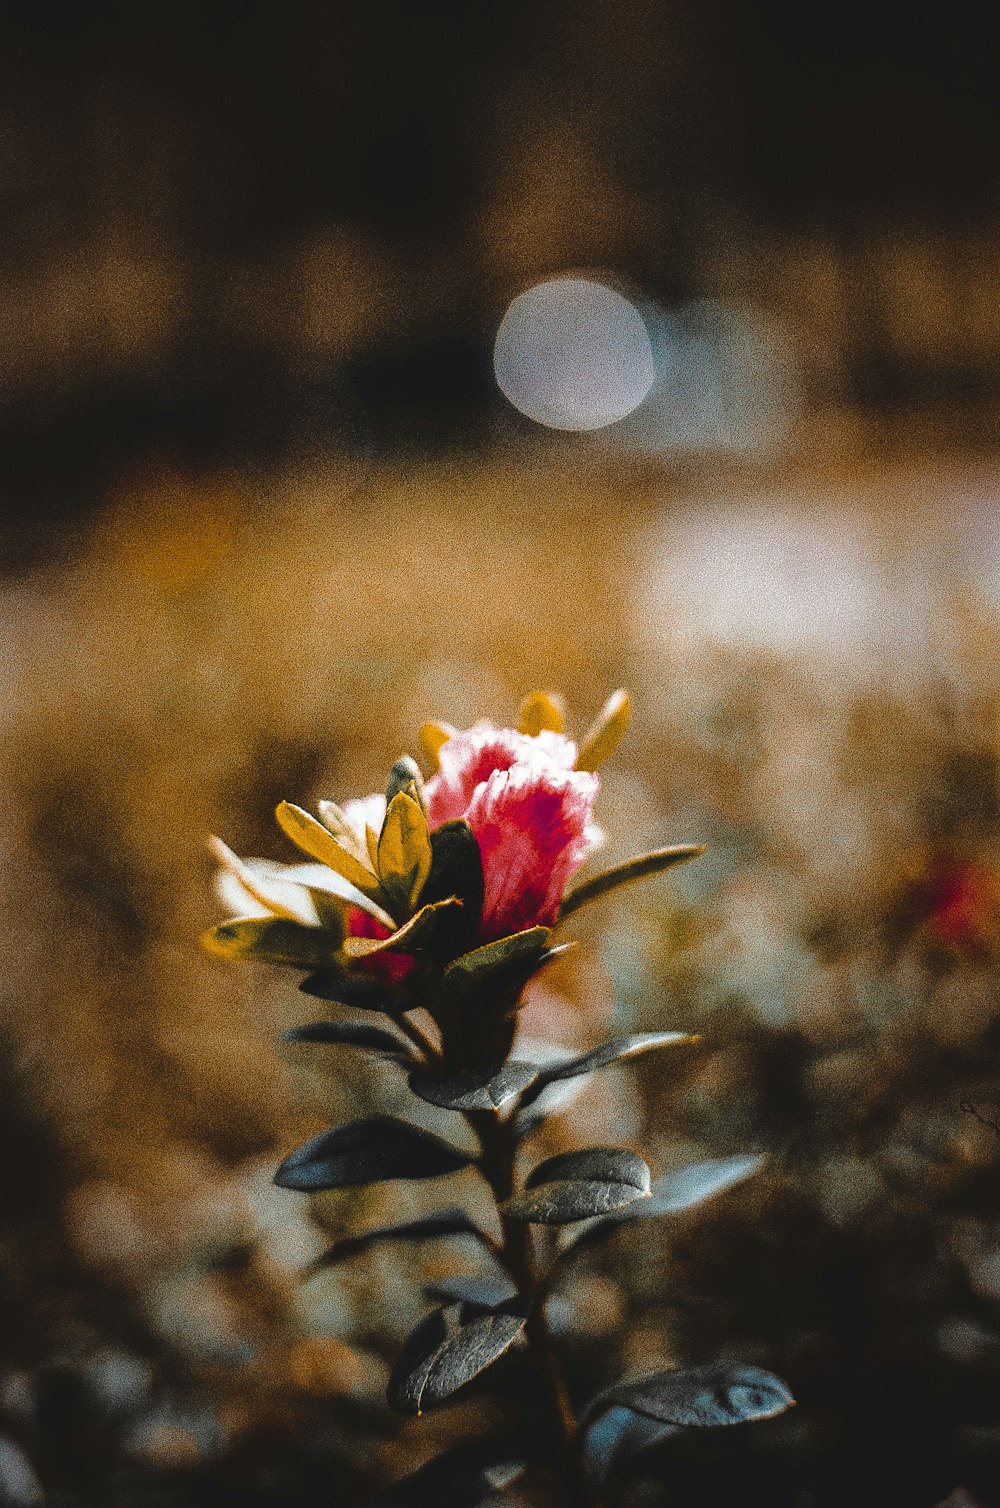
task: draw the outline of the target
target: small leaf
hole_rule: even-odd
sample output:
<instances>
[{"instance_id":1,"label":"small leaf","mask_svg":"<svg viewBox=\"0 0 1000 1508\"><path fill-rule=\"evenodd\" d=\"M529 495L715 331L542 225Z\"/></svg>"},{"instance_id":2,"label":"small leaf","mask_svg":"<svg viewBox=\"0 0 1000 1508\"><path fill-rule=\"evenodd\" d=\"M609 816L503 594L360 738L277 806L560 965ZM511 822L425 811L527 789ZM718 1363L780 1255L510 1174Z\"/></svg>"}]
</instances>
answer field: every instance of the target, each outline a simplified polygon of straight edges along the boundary
<instances>
[{"instance_id":1,"label":"small leaf","mask_svg":"<svg viewBox=\"0 0 1000 1508\"><path fill-rule=\"evenodd\" d=\"M421 725L418 735L422 750L428 763L432 769L437 769L439 762L439 755L441 747L455 734L456 729L448 724L440 724L429 722Z\"/></svg>"},{"instance_id":2,"label":"small leaf","mask_svg":"<svg viewBox=\"0 0 1000 1508\"><path fill-rule=\"evenodd\" d=\"M417 800L401 791L394 796L388 807L377 847L378 873L383 890L390 899L390 910L408 915L431 869L431 849L426 817Z\"/></svg>"},{"instance_id":3,"label":"small leaf","mask_svg":"<svg viewBox=\"0 0 1000 1508\"><path fill-rule=\"evenodd\" d=\"M390 951L408 953L415 951L423 946L442 913L461 904L456 897L423 906L413 917L388 937L382 940L357 937L349 937L344 940L343 948L348 957L358 959Z\"/></svg>"},{"instance_id":4,"label":"small leaf","mask_svg":"<svg viewBox=\"0 0 1000 1508\"><path fill-rule=\"evenodd\" d=\"M392 1015L400 1014L417 1004L379 980L347 974L340 969L332 968L311 974L299 986L300 991L312 997L340 1004L350 1008L380 1011Z\"/></svg>"},{"instance_id":5,"label":"small leaf","mask_svg":"<svg viewBox=\"0 0 1000 1508\"><path fill-rule=\"evenodd\" d=\"M536 736L544 730L562 734L564 727L564 714L557 698L541 691L536 691L529 694L522 703L518 719L518 728L521 733L530 736Z\"/></svg>"},{"instance_id":6,"label":"small leaf","mask_svg":"<svg viewBox=\"0 0 1000 1508\"><path fill-rule=\"evenodd\" d=\"M445 1306L426 1317L410 1336L392 1372L387 1391L390 1407L403 1414L418 1414L444 1400L498 1359L519 1335L530 1311L531 1299L518 1296L494 1308L461 1302Z\"/></svg>"},{"instance_id":7,"label":"small leaf","mask_svg":"<svg viewBox=\"0 0 1000 1508\"><path fill-rule=\"evenodd\" d=\"M367 1508L427 1508L430 1503L446 1508L497 1508L505 1501L497 1495L523 1474L526 1464L517 1448L505 1449L503 1443L480 1443L460 1445L435 1458L404 1479L393 1484L369 1504Z\"/></svg>"},{"instance_id":8,"label":"small leaf","mask_svg":"<svg viewBox=\"0 0 1000 1508\"><path fill-rule=\"evenodd\" d=\"M727 1426L772 1417L781 1413L794 1404L794 1398L784 1382L768 1371L755 1366L723 1363L658 1374L638 1381L621 1383L601 1393L587 1411L592 1416L600 1407L623 1406L661 1423L692 1428Z\"/></svg>"},{"instance_id":9,"label":"small leaf","mask_svg":"<svg viewBox=\"0 0 1000 1508\"><path fill-rule=\"evenodd\" d=\"M276 808L276 818L283 831L306 853L338 874L365 894L374 897L379 894L378 881L355 851L348 849L341 838L330 832L328 828L297 806L284 801Z\"/></svg>"},{"instance_id":10,"label":"small leaf","mask_svg":"<svg viewBox=\"0 0 1000 1508\"><path fill-rule=\"evenodd\" d=\"M613 1063L664 1047L696 1043L701 1038L681 1032L674 1031L619 1036L580 1056L539 1069L529 1094L525 1098L525 1105L533 1102L547 1085L552 1083L586 1074Z\"/></svg>"},{"instance_id":11,"label":"small leaf","mask_svg":"<svg viewBox=\"0 0 1000 1508\"><path fill-rule=\"evenodd\" d=\"M376 1115L327 1130L300 1146L283 1161L273 1178L277 1186L310 1192L402 1179L421 1179L442 1176L470 1165L475 1159L440 1138L393 1117Z\"/></svg>"},{"instance_id":12,"label":"small leaf","mask_svg":"<svg viewBox=\"0 0 1000 1508\"><path fill-rule=\"evenodd\" d=\"M409 1083L414 1093L427 1102L442 1108L464 1111L469 1110L494 1110L502 1108L533 1081L537 1070L532 1064L509 1060L493 1073L470 1073L449 1077L442 1077L417 1070L410 1074Z\"/></svg>"},{"instance_id":13,"label":"small leaf","mask_svg":"<svg viewBox=\"0 0 1000 1508\"><path fill-rule=\"evenodd\" d=\"M386 793L387 811L396 795L400 793L405 793L415 800L426 818L427 810L423 777L417 763L411 756L403 755L396 761L391 770Z\"/></svg>"},{"instance_id":14,"label":"small leaf","mask_svg":"<svg viewBox=\"0 0 1000 1508\"><path fill-rule=\"evenodd\" d=\"M407 1044L398 1034L383 1027L363 1021L353 1020L320 1020L298 1026L282 1032L282 1040L291 1043L326 1044L353 1046L378 1052L401 1061L409 1059Z\"/></svg>"},{"instance_id":15,"label":"small leaf","mask_svg":"<svg viewBox=\"0 0 1000 1508\"><path fill-rule=\"evenodd\" d=\"M506 1202L501 1208L507 1217L545 1224L564 1224L617 1210L650 1194L650 1173L645 1161L636 1154L625 1149L599 1147L555 1156L538 1165L526 1179L524 1193Z\"/></svg>"},{"instance_id":16,"label":"small leaf","mask_svg":"<svg viewBox=\"0 0 1000 1508\"><path fill-rule=\"evenodd\" d=\"M485 1242L485 1238L465 1210L459 1207L449 1207L410 1221L390 1226L379 1227L344 1238L336 1242L312 1263L312 1270L318 1270L338 1264L375 1246L397 1242L414 1242L456 1235L472 1235Z\"/></svg>"},{"instance_id":17,"label":"small leaf","mask_svg":"<svg viewBox=\"0 0 1000 1508\"><path fill-rule=\"evenodd\" d=\"M703 855L708 850L702 845L689 845L668 846L633 858L599 873L571 890L563 901L559 915L561 921L583 905L611 890L665 870Z\"/></svg>"},{"instance_id":18,"label":"small leaf","mask_svg":"<svg viewBox=\"0 0 1000 1508\"><path fill-rule=\"evenodd\" d=\"M230 960L244 960L283 964L312 968L329 963L340 939L320 927L311 927L279 917L269 918L254 917L231 919L211 929L202 936L202 945L214 955Z\"/></svg>"},{"instance_id":19,"label":"small leaf","mask_svg":"<svg viewBox=\"0 0 1000 1508\"><path fill-rule=\"evenodd\" d=\"M683 1212L722 1193L757 1172L766 1160L763 1154L750 1154L721 1159L707 1159L663 1175L653 1183L649 1199L596 1221L576 1236L562 1251L562 1259L592 1246L605 1236L621 1226L639 1220Z\"/></svg>"},{"instance_id":20,"label":"small leaf","mask_svg":"<svg viewBox=\"0 0 1000 1508\"><path fill-rule=\"evenodd\" d=\"M609 697L582 742L576 763L577 770L594 771L613 754L624 736L631 718L631 700L627 691L620 688Z\"/></svg>"}]
</instances>

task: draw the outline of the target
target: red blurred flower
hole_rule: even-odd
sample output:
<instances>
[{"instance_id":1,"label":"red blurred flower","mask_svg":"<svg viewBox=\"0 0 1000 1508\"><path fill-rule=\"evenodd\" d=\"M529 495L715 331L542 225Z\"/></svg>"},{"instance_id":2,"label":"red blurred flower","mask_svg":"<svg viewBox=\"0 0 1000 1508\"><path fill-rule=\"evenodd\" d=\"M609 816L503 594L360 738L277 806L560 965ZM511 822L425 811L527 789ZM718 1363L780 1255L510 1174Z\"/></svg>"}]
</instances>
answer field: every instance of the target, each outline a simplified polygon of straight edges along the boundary
<instances>
[{"instance_id":1,"label":"red blurred flower","mask_svg":"<svg viewBox=\"0 0 1000 1508\"><path fill-rule=\"evenodd\" d=\"M544 732L535 737L481 723L452 737L440 748L440 771L426 783L429 825L432 829L446 821L465 817L479 843L484 873L484 901L480 936L486 941L536 925L553 925L569 879L582 862L593 843L592 812L600 782L595 774L575 770L576 746L560 734Z\"/></svg>"}]
</instances>

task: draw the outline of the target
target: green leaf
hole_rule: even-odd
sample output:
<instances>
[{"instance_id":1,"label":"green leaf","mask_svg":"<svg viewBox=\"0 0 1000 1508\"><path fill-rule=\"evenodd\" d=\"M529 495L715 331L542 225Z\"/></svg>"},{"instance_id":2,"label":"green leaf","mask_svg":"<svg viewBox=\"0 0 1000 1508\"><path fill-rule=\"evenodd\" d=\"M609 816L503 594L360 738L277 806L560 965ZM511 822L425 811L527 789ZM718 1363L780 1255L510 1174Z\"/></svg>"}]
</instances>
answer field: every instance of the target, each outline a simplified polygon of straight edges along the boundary
<instances>
[{"instance_id":1,"label":"green leaf","mask_svg":"<svg viewBox=\"0 0 1000 1508\"><path fill-rule=\"evenodd\" d=\"M417 800L401 791L394 796L388 807L377 847L378 873L383 890L388 898L390 911L408 916L429 874L432 856L426 817Z\"/></svg>"},{"instance_id":2,"label":"green leaf","mask_svg":"<svg viewBox=\"0 0 1000 1508\"><path fill-rule=\"evenodd\" d=\"M518 719L518 728L520 732L529 736L536 736L544 730L562 734L564 727L564 714L557 698L541 691L534 691L527 696L521 706Z\"/></svg>"},{"instance_id":3,"label":"green leaf","mask_svg":"<svg viewBox=\"0 0 1000 1508\"><path fill-rule=\"evenodd\" d=\"M649 1199L598 1220L577 1235L573 1241L563 1249L562 1258L589 1248L606 1235L626 1224L639 1220L684 1212L724 1192L758 1171L766 1159L762 1154L749 1154L720 1159L707 1159L663 1175L652 1184Z\"/></svg>"},{"instance_id":4,"label":"green leaf","mask_svg":"<svg viewBox=\"0 0 1000 1508\"><path fill-rule=\"evenodd\" d=\"M768 1371L755 1366L723 1363L657 1374L637 1381L620 1383L600 1394L587 1411L591 1417L603 1407L623 1406L661 1423L691 1428L727 1426L772 1417L781 1413L794 1404L794 1398L784 1382Z\"/></svg>"},{"instance_id":5,"label":"green leaf","mask_svg":"<svg viewBox=\"0 0 1000 1508\"><path fill-rule=\"evenodd\" d=\"M306 1192L312 1192L401 1179L418 1180L446 1175L470 1165L475 1159L440 1138L391 1116L374 1115L322 1132L291 1153L278 1168L273 1181L278 1186Z\"/></svg>"},{"instance_id":6,"label":"green leaf","mask_svg":"<svg viewBox=\"0 0 1000 1508\"><path fill-rule=\"evenodd\" d=\"M279 917L231 919L211 929L202 936L201 943L210 953L228 960L244 960L283 964L312 968L329 963L339 944L339 937L319 927L311 927Z\"/></svg>"},{"instance_id":7,"label":"green leaf","mask_svg":"<svg viewBox=\"0 0 1000 1508\"><path fill-rule=\"evenodd\" d=\"M650 1173L644 1159L625 1149L599 1147L554 1156L538 1165L525 1181L524 1193L506 1202L501 1208L505 1216L543 1224L564 1224L616 1210L650 1194Z\"/></svg>"},{"instance_id":8,"label":"green leaf","mask_svg":"<svg viewBox=\"0 0 1000 1508\"><path fill-rule=\"evenodd\" d=\"M413 917L388 937L382 940L357 937L349 937L344 940L343 949L349 958L359 959L390 951L408 953L416 951L424 946L442 914L450 908L457 908L461 904L456 897L423 906Z\"/></svg>"},{"instance_id":9,"label":"green leaf","mask_svg":"<svg viewBox=\"0 0 1000 1508\"><path fill-rule=\"evenodd\" d=\"M427 810L423 776L415 760L407 754L400 757L392 767L386 791L387 812L397 794L405 793L415 800L426 818Z\"/></svg>"},{"instance_id":10,"label":"green leaf","mask_svg":"<svg viewBox=\"0 0 1000 1508\"><path fill-rule=\"evenodd\" d=\"M340 806L329 800L321 800L316 804L321 822L338 841L341 847L355 858L362 866L371 869L364 840Z\"/></svg>"},{"instance_id":11,"label":"green leaf","mask_svg":"<svg viewBox=\"0 0 1000 1508\"><path fill-rule=\"evenodd\" d=\"M546 950L551 929L538 926L495 940L457 958L446 968L442 982L443 993L447 996L464 1000L470 997L480 985L494 982L498 976L514 971L518 977L526 965L531 972Z\"/></svg>"},{"instance_id":12,"label":"green leaf","mask_svg":"<svg viewBox=\"0 0 1000 1508\"><path fill-rule=\"evenodd\" d=\"M282 1032L281 1037L283 1041L291 1043L323 1044L353 1046L381 1053L400 1061L411 1060L407 1042L394 1031L362 1020L320 1020L298 1026Z\"/></svg>"},{"instance_id":13,"label":"green leaf","mask_svg":"<svg viewBox=\"0 0 1000 1508\"><path fill-rule=\"evenodd\" d=\"M359 855L362 851L356 837L353 847L348 849L342 836L334 833L302 809L283 800L276 809L276 818L282 829L300 849L341 876L365 894L375 898L380 894L378 880ZM324 803L324 809L331 807L332 803Z\"/></svg>"},{"instance_id":14,"label":"green leaf","mask_svg":"<svg viewBox=\"0 0 1000 1508\"><path fill-rule=\"evenodd\" d=\"M414 1093L427 1102L442 1108L464 1111L469 1110L496 1110L507 1104L534 1080L536 1069L534 1065L509 1059L494 1073L477 1072L448 1077L433 1075L421 1070L415 1070L409 1077L409 1084Z\"/></svg>"},{"instance_id":15,"label":"green leaf","mask_svg":"<svg viewBox=\"0 0 1000 1508\"><path fill-rule=\"evenodd\" d=\"M631 719L631 700L627 691L619 689L608 698L597 718L583 739L576 763L576 769L593 772L613 754L622 740Z\"/></svg>"},{"instance_id":16,"label":"green leaf","mask_svg":"<svg viewBox=\"0 0 1000 1508\"><path fill-rule=\"evenodd\" d=\"M613 1063L664 1047L697 1043L701 1038L686 1033L674 1031L617 1036L586 1053L570 1060L540 1067L524 1101L525 1105L532 1103L546 1086L554 1082L586 1074Z\"/></svg>"},{"instance_id":17,"label":"green leaf","mask_svg":"<svg viewBox=\"0 0 1000 1508\"><path fill-rule=\"evenodd\" d=\"M531 1308L531 1299L519 1296L495 1307L459 1302L445 1306L425 1318L408 1339L390 1377L387 1392L388 1402L395 1412L416 1415L441 1402L497 1360L520 1334Z\"/></svg>"},{"instance_id":18,"label":"green leaf","mask_svg":"<svg viewBox=\"0 0 1000 1508\"><path fill-rule=\"evenodd\" d=\"M380 1011L390 1015L397 1015L415 1007L416 1002L408 999L398 990L377 979L348 974L339 968L330 968L309 975L299 986L300 991L312 997L336 1003L350 1008Z\"/></svg>"},{"instance_id":19,"label":"green leaf","mask_svg":"<svg viewBox=\"0 0 1000 1508\"><path fill-rule=\"evenodd\" d=\"M484 1235L461 1207L449 1207L410 1221L390 1226L377 1227L342 1239L336 1242L312 1263L312 1270L318 1270L338 1264L375 1246L397 1242L414 1242L456 1235L472 1235L481 1241L486 1241Z\"/></svg>"},{"instance_id":20,"label":"green leaf","mask_svg":"<svg viewBox=\"0 0 1000 1508\"><path fill-rule=\"evenodd\" d=\"M599 873L571 890L563 901L559 915L561 921L585 904L611 890L665 870L703 855L706 851L704 845L688 845L668 846L633 858Z\"/></svg>"}]
</instances>

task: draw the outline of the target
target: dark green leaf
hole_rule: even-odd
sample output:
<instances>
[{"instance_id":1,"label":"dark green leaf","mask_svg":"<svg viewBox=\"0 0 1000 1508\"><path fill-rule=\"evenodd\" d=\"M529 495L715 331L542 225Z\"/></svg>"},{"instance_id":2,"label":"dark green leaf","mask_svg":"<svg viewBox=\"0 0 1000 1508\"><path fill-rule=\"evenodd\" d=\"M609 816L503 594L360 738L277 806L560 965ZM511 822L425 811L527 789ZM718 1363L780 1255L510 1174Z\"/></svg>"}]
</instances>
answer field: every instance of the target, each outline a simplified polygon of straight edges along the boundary
<instances>
[{"instance_id":1,"label":"dark green leaf","mask_svg":"<svg viewBox=\"0 0 1000 1508\"><path fill-rule=\"evenodd\" d=\"M581 906L613 889L663 871L702 855L707 851L703 845L673 845L638 856L606 870L575 887L565 898L560 909L560 920L566 918Z\"/></svg>"},{"instance_id":2,"label":"dark green leaf","mask_svg":"<svg viewBox=\"0 0 1000 1508\"><path fill-rule=\"evenodd\" d=\"M392 1372L387 1391L390 1407L403 1414L416 1414L443 1401L499 1358L517 1337L524 1325L531 1307L531 1299L518 1296L496 1307L459 1302L445 1306L426 1317L410 1336Z\"/></svg>"},{"instance_id":3,"label":"dark green leaf","mask_svg":"<svg viewBox=\"0 0 1000 1508\"><path fill-rule=\"evenodd\" d=\"M546 950L550 929L538 926L493 941L455 959L445 971L443 985L446 993L463 999L468 998L478 985L490 982L496 975L512 968L536 964Z\"/></svg>"},{"instance_id":4,"label":"dark green leaf","mask_svg":"<svg viewBox=\"0 0 1000 1508\"><path fill-rule=\"evenodd\" d=\"M579 1234L563 1251L563 1257L591 1247L606 1235L623 1225L637 1220L683 1212L721 1193L755 1173L765 1161L764 1155L750 1154L721 1159L707 1159L664 1175L653 1183L649 1199L597 1221Z\"/></svg>"},{"instance_id":5,"label":"dark green leaf","mask_svg":"<svg viewBox=\"0 0 1000 1508\"><path fill-rule=\"evenodd\" d=\"M407 1043L396 1033L386 1028L361 1020L344 1020L336 1021L323 1020L307 1023L287 1030L281 1033L282 1040L292 1043L327 1044L354 1046L378 1052L402 1061L409 1057Z\"/></svg>"},{"instance_id":6,"label":"dark green leaf","mask_svg":"<svg viewBox=\"0 0 1000 1508\"><path fill-rule=\"evenodd\" d=\"M481 1072L449 1077L435 1076L420 1070L413 1071L409 1078L410 1087L421 1099L443 1108L458 1110L491 1110L501 1108L533 1082L536 1070L534 1065L509 1059L495 1073Z\"/></svg>"},{"instance_id":7,"label":"dark green leaf","mask_svg":"<svg viewBox=\"0 0 1000 1508\"><path fill-rule=\"evenodd\" d=\"M394 1117L377 1115L352 1122L323 1132L298 1148L283 1161L273 1178L276 1185L306 1192L312 1192L399 1179L422 1179L440 1176L470 1165L474 1159L442 1139Z\"/></svg>"},{"instance_id":8,"label":"dark green leaf","mask_svg":"<svg viewBox=\"0 0 1000 1508\"><path fill-rule=\"evenodd\" d=\"M368 1508L427 1508L431 1503L446 1508L476 1508L489 1502L491 1508L503 1502L497 1495L524 1472L526 1464L516 1446L508 1450L499 1442L493 1445L487 1443L463 1444L434 1459L409 1476L391 1486L370 1504Z\"/></svg>"},{"instance_id":9,"label":"dark green leaf","mask_svg":"<svg viewBox=\"0 0 1000 1508\"><path fill-rule=\"evenodd\" d=\"M390 774L386 792L387 809L397 794L404 793L411 795L420 807L426 817L427 810L423 778L418 765L412 757L405 755L399 758L393 766Z\"/></svg>"},{"instance_id":10,"label":"dark green leaf","mask_svg":"<svg viewBox=\"0 0 1000 1508\"><path fill-rule=\"evenodd\" d=\"M686 1427L713 1427L737 1424L772 1417L783 1412L795 1402L785 1383L771 1373L755 1366L723 1363L658 1374L638 1381L621 1383L602 1393L587 1410L591 1417L601 1408L620 1405L662 1423Z\"/></svg>"},{"instance_id":11,"label":"dark green leaf","mask_svg":"<svg viewBox=\"0 0 1000 1508\"><path fill-rule=\"evenodd\" d=\"M529 1093L525 1098L526 1105L534 1101L548 1084L589 1073L617 1061L633 1057L663 1047L696 1043L700 1038L681 1032L658 1032L652 1033L618 1036L581 1056L540 1068Z\"/></svg>"},{"instance_id":12,"label":"dark green leaf","mask_svg":"<svg viewBox=\"0 0 1000 1508\"><path fill-rule=\"evenodd\" d=\"M524 1193L506 1202L501 1209L509 1217L545 1224L564 1224L617 1210L650 1194L650 1173L645 1161L635 1153L624 1149L598 1147L559 1155L546 1160L535 1168L526 1180Z\"/></svg>"},{"instance_id":13,"label":"dark green leaf","mask_svg":"<svg viewBox=\"0 0 1000 1508\"><path fill-rule=\"evenodd\" d=\"M429 904L454 896L462 900L462 908L442 917L434 939L435 955L445 962L471 946L478 930L483 905L483 872L479 845L466 820L445 822L430 834L432 856L430 873L420 896L421 904Z\"/></svg>"},{"instance_id":14,"label":"dark green leaf","mask_svg":"<svg viewBox=\"0 0 1000 1508\"><path fill-rule=\"evenodd\" d=\"M352 975L338 969L327 969L309 975L298 987L302 992L316 998L341 1004L349 1008L379 1011L388 1014L398 1014L412 1008L415 1003L388 986L382 981L358 974Z\"/></svg>"},{"instance_id":15,"label":"dark green leaf","mask_svg":"<svg viewBox=\"0 0 1000 1508\"><path fill-rule=\"evenodd\" d=\"M338 1264L375 1246L399 1241L412 1242L457 1235L472 1235L482 1241L484 1237L467 1213L461 1207L450 1207L398 1225L379 1227L341 1239L328 1248L312 1265L314 1271Z\"/></svg>"}]
</instances>

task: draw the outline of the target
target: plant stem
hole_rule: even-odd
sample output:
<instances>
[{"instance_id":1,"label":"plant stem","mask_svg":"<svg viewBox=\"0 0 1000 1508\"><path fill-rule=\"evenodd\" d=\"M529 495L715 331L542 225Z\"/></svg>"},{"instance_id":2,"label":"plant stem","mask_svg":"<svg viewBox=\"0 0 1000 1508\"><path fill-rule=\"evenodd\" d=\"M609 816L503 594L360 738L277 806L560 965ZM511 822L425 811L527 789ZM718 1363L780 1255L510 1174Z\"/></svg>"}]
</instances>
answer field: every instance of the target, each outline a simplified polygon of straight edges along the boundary
<instances>
[{"instance_id":1,"label":"plant stem","mask_svg":"<svg viewBox=\"0 0 1000 1508\"><path fill-rule=\"evenodd\" d=\"M543 1382L547 1404L559 1445L559 1452L568 1502L586 1508L600 1508L600 1501L584 1460L581 1435L551 1340L544 1295L540 1294L535 1268L531 1224L499 1215L503 1237L498 1257L521 1295L537 1297L525 1325L525 1336ZM512 1194L517 1140L513 1121L501 1122L494 1112L471 1112L467 1117L481 1142L483 1171L499 1206Z\"/></svg>"}]
</instances>

